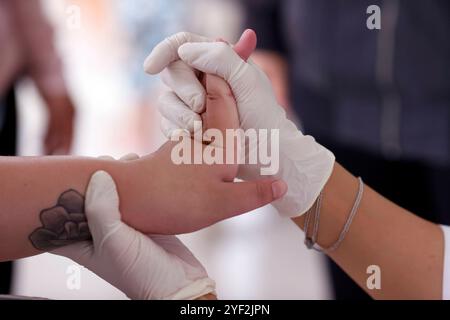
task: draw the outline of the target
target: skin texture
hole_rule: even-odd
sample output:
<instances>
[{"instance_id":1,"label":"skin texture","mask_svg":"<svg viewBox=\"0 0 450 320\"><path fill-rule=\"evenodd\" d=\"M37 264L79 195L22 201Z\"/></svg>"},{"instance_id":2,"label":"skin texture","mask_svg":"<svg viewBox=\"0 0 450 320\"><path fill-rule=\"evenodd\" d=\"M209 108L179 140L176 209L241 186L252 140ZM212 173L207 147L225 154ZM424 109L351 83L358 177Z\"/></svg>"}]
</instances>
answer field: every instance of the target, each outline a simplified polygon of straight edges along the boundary
<instances>
[{"instance_id":1,"label":"skin texture","mask_svg":"<svg viewBox=\"0 0 450 320\"><path fill-rule=\"evenodd\" d=\"M365 186L362 201L351 226L344 240L336 250L328 254L345 272L369 294L375 299L442 299L442 292L444 241L442 231L440 227L413 214L391 202L373 190L369 186ZM336 163L333 173L324 190L317 243L322 247L327 248L337 240L354 203L358 188L358 180L342 167ZM366 269L372 265L380 266L381 273L381 289L368 289L366 282L369 276ZM305 215L292 220L301 228L304 228Z\"/></svg>"}]
</instances>

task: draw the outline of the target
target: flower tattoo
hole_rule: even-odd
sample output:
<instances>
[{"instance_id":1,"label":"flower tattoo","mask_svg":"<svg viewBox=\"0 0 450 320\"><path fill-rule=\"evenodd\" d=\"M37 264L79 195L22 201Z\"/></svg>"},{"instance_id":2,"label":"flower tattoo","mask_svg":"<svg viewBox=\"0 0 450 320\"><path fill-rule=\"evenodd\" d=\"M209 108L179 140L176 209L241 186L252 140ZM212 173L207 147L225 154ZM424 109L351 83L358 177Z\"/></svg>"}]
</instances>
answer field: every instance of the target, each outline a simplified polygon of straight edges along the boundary
<instances>
[{"instance_id":1,"label":"flower tattoo","mask_svg":"<svg viewBox=\"0 0 450 320\"><path fill-rule=\"evenodd\" d=\"M58 198L57 203L54 207L42 210L40 214L40 218L42 225L30 234L29 238L34 247L39 250L48 251L70 244L80 241L91 239L91 235L84 210L84 197L75 190L71 189L62 193Z\"/></svg>"}]
</instances>

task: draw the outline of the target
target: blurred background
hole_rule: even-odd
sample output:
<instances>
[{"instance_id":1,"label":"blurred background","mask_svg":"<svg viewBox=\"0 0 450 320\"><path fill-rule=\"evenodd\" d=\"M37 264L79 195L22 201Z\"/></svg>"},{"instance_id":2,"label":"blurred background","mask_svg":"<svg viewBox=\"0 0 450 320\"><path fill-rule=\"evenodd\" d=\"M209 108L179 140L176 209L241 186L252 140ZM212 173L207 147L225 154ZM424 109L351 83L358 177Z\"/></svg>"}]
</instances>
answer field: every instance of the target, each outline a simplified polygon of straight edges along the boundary
<instances>
[{"instance_id":1,"label":"blurred background","mask_svg":"<svg viewBox=\"0 0 450 320\"><path fill-rule=\"evenodd\" d=\"M257 30L259 45L252 59L260 65L272 81L279 102L293 120L336 154L338 161L390 199L430 220L450 224L449 187L450 121L450 6L447 1L393 0L386 1L264 0L0 0L0 155L72 154L89 156L110 155L117 157L133 151L141 155L151 153L165 140L159 129L159 116L155 106L161 87L159 77L146 75L142 69L144 59L154 46L165 37L179 31L189 31L234 42L246 27ZM303 234L288 220L280 218L271 206L243 215L181 238L196 255L217 283L217 291L221 299L368 299L333 263L314 251L308 251L303 244ZM126 299L123 294L84 268L78 268L71 260L46 254L14 262L10 282L11 264L0 264L0 290L6 293L10 287L13 294L60 299ZM380 8L379 21L369 20L368 7L374 4ZM78 270L81 274L79 287L68 286L69 278Z\"/></svg>"}]
</instances>

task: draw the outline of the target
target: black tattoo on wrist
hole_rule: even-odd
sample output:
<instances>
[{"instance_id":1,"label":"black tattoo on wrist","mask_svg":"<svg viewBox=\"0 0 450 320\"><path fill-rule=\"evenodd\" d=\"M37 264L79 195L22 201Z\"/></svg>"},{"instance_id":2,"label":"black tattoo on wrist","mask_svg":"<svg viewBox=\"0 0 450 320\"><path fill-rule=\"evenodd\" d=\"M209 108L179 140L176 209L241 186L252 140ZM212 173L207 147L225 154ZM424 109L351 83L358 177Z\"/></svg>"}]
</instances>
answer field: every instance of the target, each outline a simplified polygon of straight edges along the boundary
<instances>
[{"instance_id":1,"label":"black tattoo on wrist","mask_svg":"<svg viewBox=\"0 0 450 320\"><path fill-rule=\"evenodd\" d=\"M72 189L62 193L59 197L55 206L41 211L40 218L43 226L38 228L31 233L29 238L34 247L39 250L48 251L80 241L91 239L91 234L89 230L84 208L84 196Z\"/></svg>"}]
</instances>

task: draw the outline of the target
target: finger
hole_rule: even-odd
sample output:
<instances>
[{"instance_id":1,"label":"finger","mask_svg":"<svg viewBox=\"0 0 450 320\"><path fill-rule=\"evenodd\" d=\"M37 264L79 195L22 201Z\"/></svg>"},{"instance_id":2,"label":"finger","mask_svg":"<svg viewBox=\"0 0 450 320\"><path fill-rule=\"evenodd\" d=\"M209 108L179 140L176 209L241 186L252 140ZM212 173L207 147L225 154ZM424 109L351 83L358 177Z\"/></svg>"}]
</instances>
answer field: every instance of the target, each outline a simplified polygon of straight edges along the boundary
<instances>
[{"instance_id":1,"label":"finger","mask_svg":"<svg viewBox=\"0 0 450 320\"><path fill-rule=\"evenodd\" d=\"M178 52L178 48L185 43L192 42L207 42L212 41L205 37L197 35L192 33L186 32L180 32L169 37L164 40L157 45L146 59L144 63L144 69L146 73L153 74L157 74L159 73L172 62L179 59Z\"/></svg>"},{"instance_id":2,"label":"finger","mask_svg":"<svg viewBox=\"0 0 450 320\"><path fill-rule=\"evenodd\" d=\"M239 40L234 46L233 48L236 53L245 61L247 61L250 56L256 48L257 42L257 37L255 32L251 29L248 29L244 31Z\"/></svg>"},{"instance_id":3,"label":"finger","mask_svg":"<svg viewBox=\"0 0 450 320\"><path fill-rule=\"evenodd\" d=\"M194 127L195 121L201 122L201 118L200 115L193 111L187 106L183 102L175 93L171 91L167 91L161 95L158 101L158 108L163 117L168 119L179 128L187 130L192 133L194 132Z\"/></svg>"},{"instance_id":4,"label":"finger","mask_svg":"<svg viewBox=\"0 0 450 320\"><path fill-rule=\"evenodd\" d=\"M91 259L93 252L93 247L91 241L82 241L73 244L61 247L51 251L50 253L66 257L88 268L90 267L88 262L92 260Z\"/></svg>"},{"instance_id":5,"label":"finger","mask_svg":"<svg viewBox=\"0 0 450 320\"><path fill-rule=\"evenodd\" d=\"M229 81L235 70L240 70L241 65L246 63L230 46L222 42L216 42L212 43L184 43L178 50L179 57L191 67L205 73L218 75L228 81Z\"/></svg>"},{"instance_id":6,"label":"finger","mask_svg":"<svg viewBox=\"0 0 450 320\"><path fill-rule=\"evenodd\" d=\"M102 240L106 235L114 232L120 225L119 198L115 184L111 176L106 171L97 171L92 176L89 182L86 193L85 209L88 223L94 242Z\"/></svg>"},{"instance_id":7,"label":"finger","mask_svg":"<svg viewBox=\"0 0 450 320\"><path fill-rule=\"evenodd\" d=\"M195 112L199 113L204 111L205 97L205 90L199 80L195 71L184 62L179 60L173 62L166 68L165 68L161 74L161 79L168 87L172 89L181 100Z\"/></svg>"},{"instance_id":8,"label":"finger","mask_svg":"<svg viewBox=\"0 0 450 320\"><path fill-rule=\"evenodd\" d=\"M224 203L224 212L223 210L224 217L220 218L225 219L240 214L259 208L283 197L287 191L287 185L283 180L267 179L253 181L225 183L223 187Z\"/></svg>"}]
</instances>

